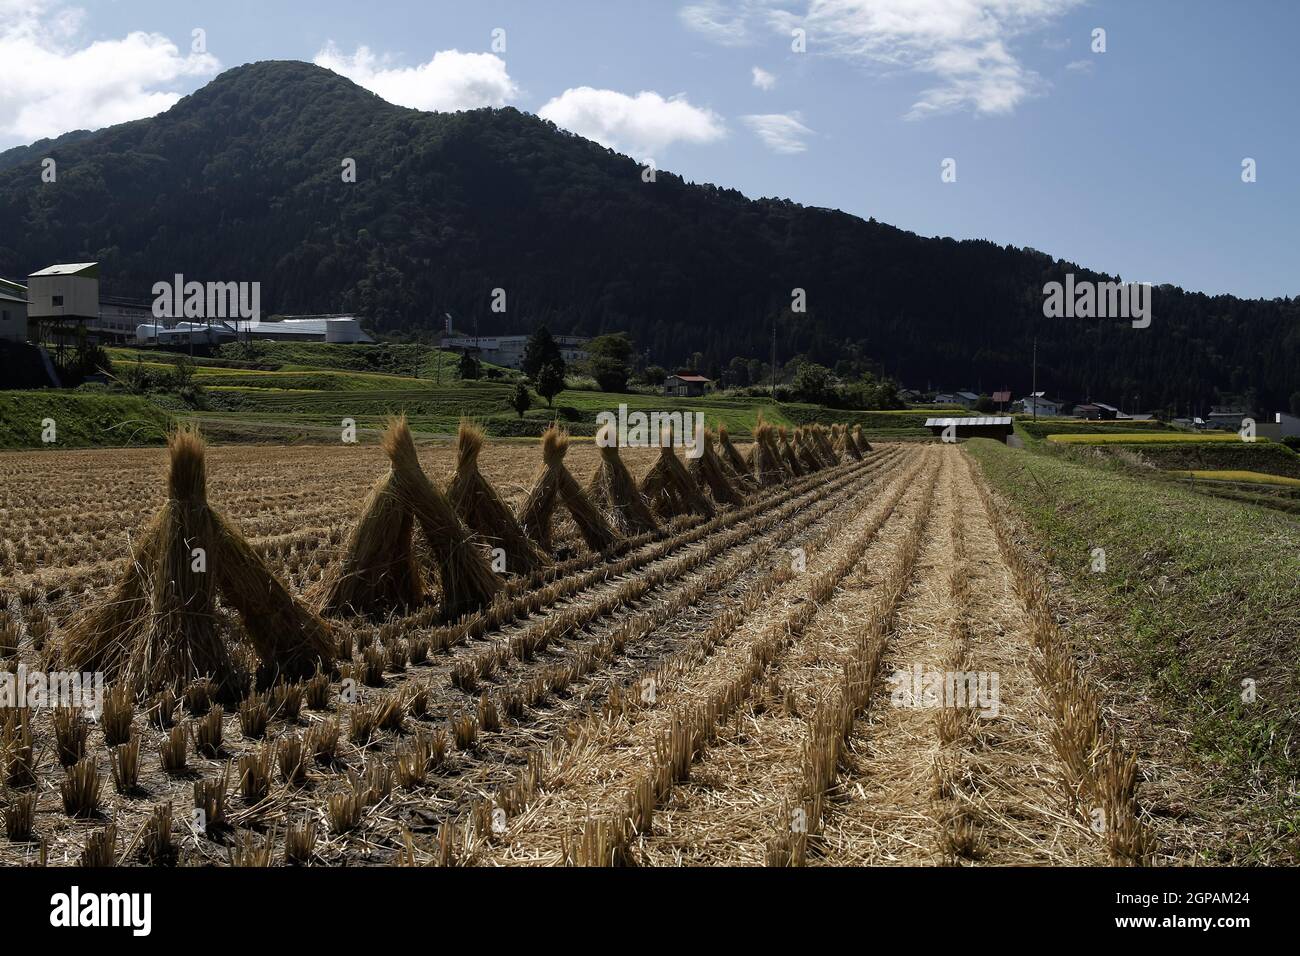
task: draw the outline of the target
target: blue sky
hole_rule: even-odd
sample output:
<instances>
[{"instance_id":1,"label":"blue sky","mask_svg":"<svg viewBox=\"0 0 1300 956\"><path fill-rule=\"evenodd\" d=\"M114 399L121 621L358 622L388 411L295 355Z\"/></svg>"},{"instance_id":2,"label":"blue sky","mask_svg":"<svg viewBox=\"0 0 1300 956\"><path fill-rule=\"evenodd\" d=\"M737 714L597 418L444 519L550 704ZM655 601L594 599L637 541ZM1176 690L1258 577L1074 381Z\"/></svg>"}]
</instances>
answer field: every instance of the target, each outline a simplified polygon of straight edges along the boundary
<instances>
[{"instance_id":1,"label":"blue sky","mask_svg":"<svg viewBox=\"0 0 1300 956\"><path fill-rule=\"evenodd\" d=\"M870 216L921 233L1026 245L1137 281L1168 282L1207 292L1269 297L1300 294L1295 238L1300 209L1300 130L1295 99L1300 83L1294 39L1300 32L1300 5L1284 0L1123 0L556 0L552 2L249 2L199 3L180 0L0 0L0 147L158 112L223 69L266 58L317 60L406 105L442 109L509 103L695 180ZM1256 160L1257 182L1242 182L1244 158ZM941 163L956 160L956 182L941 182ZM1095 28L1105 29L1105 53L1092 51ZM806 51L792 50L794 29L805 30ZM194 29L204 29L205 49L193 50ZM504 49L493 49L493 30L504 29Z\"/></svg>"}]
</instances>

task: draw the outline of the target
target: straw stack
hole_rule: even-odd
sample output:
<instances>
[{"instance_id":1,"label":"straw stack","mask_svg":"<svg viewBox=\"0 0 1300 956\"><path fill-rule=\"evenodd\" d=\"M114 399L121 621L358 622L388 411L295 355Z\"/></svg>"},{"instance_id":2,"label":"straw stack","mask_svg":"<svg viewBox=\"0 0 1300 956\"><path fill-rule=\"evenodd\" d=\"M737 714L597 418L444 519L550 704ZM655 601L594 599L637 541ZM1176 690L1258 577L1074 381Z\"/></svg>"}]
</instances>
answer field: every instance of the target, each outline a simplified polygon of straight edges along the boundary
<instances>
[{"instance_id":1,"label":"straw stack","mask_svg":"<svg viewBox=\"0 0 1300 956\"><path fill-rule=\"evenodd\" d=\"M210 679L227 695L250 675L239 672L233 648L218 628L216 598L237 612L265 679L306 676L334 660L334 641L327 624L295 598L252 549L237 528L210 506L206 497L206 447L196 428L183 427L169 436L168 500L143 535L124 571L112 599L82 614L72 625L63 645L66 664L81 671L103 671L110 680L122 680L139 693L150 693L167 686L177 691L197 679Z\"/></svg>"},{"instance_id":2,"label":"straw stack","mask_svg":"<svg viewBox=\"0 0 1300 956\"><path fill-rule=\"evenodd\" d=\"M549 552L552 546L551 525L555 509L562 504L569 513L587 545L594 552L603 552L618 542L619 535L592 500L582 489L564 464L563 459L568 447L568 435L553 424L544 434L542 442L543 466L537 476L526 500L521 515L521 523L530 537Z\"/></svg>"},{"instance_id":3,"label":"straw stack","mask_svg":"<svg viewBox=\"0 0 1300 956\"><path fill-rule=\"evenodd\" d=\"M490 546L504 550L506 570L513 574L528 575L549 563L547 559L525 532L513 512L478 469L478 457L484 442L484 432L477 426L463 419L459 426L457 447L458 453L457 468L448 488L448 497L464 522Z\"/></svg>"},{"instance_id":4,"label":"straw stack","mask_svg":"<svg viewBox=\"0 0 1300 956\"><path fill-rule=\"evenodd\" d=\"M716 514L714 506L704 494L673 451L673 430L668 426L660 437L660 456L642 481L641 490L646 499L660 516L665 519L693 513L710 518Z\"/></svg>"},{"instance_id":5,"label":"straw stack","mask_svg":"<svg viewBox=\"0 0 1300 956\"><path fill-rule=\"evenodd\" d=\"M620 531L629 536L658 531L659 525L648 503L641 493L634 478L620 456L614 434L614 425L606 423L597 434L597 444L600 450L601 460L598 468L590 480L587 491L594 502L609 514Z\"/></svg>"}]
</instances>

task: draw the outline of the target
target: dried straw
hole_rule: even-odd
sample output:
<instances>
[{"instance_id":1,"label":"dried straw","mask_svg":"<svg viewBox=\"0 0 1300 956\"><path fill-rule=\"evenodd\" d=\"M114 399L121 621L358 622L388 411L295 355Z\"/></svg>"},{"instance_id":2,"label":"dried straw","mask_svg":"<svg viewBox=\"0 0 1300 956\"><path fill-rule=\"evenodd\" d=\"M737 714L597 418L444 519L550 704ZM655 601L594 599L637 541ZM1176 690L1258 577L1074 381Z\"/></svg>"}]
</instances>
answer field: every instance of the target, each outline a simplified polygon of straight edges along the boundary
<instances>
[{"instance_id":1,"label":"dried straw","mask_svg":"<svg viewBox=\"0 0 1300 956\"><path fill-rule=\"evenodd\" d=\"M196 428L182 427L169 436L168 499L124 569L112 601L81 614L70 629L64 644L65 660L77 669L104 671L110 679L123 681L139 692L153 692L167 686L177 690L199 679L208 678L229 693L242 679L232 651L217 628L216 597L239 612L245 633L263 667L273 675L300 676L334 660L334 643L327 625L289 593L234 526L209 506L206 497L205 446Z\"/></svg>"},{"instance_id":2,"label":"dried straw","mask_svg":"<svg viewBox=\"0 0 1300 956\"><path fill-rule=\"evenodd\" d=\"M703 493L673 450L673 432L669 425L661 435L660 456L642 481L641 490L654 509L665 519L693 513L710 518L716 514L714 506Z\"/></svg>"},{"instance_id":3,"label":"dried straw","mask_svg":"<svg viewBox=\"0 0 1300 956\"><path fill-rule=\"evenodd\" d=\"M827 465L816 452L810 437L805 429L800 428L795 431L794 440L794 447L806 471L813 472L820 470Z\"/></svg>"},{"instance_id":4,"label":"dried straw","mask_svg":"<svg viewBox=\"0 0 1300 956\"><path fill-rule=\"evenodd\" d=\"M783 462L792 475L796 477L803 476L806 472L790 443L786 427L780 425L778 429L778 443Z\"/></svg>"},{"instance_id":5,"label":"dried straw","mask_svg":"<svg viewBox=\"0 0 1300 956\"><path fill-rule=\"evenodd\" d=\"M719 423L717 431L722 460L732 471L736 477L748 485L755 485L751 466L733 445L730 439L726 426Z\"/></svg>"},{"instance_id":6,"label":"dried straw","mask_svg":"<svg viewBox=\"0 0 1300 956\"><path fill-rule=\"evenodd\" d=\"M782 465L780 453L776 445L773 427L762 419L760 414L754 432L754 463L753 472L760 485L767 486L783 483L789 472Z\"/></svg>"},{"instance_id":7,"label":"dried straw","mask_svg":"<svg viewBox=\"0 0 1300 956\"><path fill-rule=\"evenodd\" d=\"M600 450L601 461L588 486L588 495L611 515L615 524L625 535L633 536L658 530L659 525L648 503L641 493L634 478L621 458L616 443L613 439L613 424L606 423L597 434L597 444Z\"/></svg>"},{"instance_id":8,"label":"dried straw","mask_svg":"<svg viewBox=\"0 0 1300 956\"><path fill-rule=\"evenodd\" d=\"M691 460L687 470L700 488L707 489L718 504L734 505L738 506L744 504L744 497L729 478L726 468L713 447L714 434L706 429L700 439L702 450L698 457Z\"/></svg>"},{"instance_id":9,"label":"dried straw","mask_svg":"<svg viewBox=\"0 0 1300 956\"><path fill-rule=\"evenodd\" d=\"M507 569L513 573L527 576L550 562L527 535L514 514L478 469L477 459L484 442L484 433L478 426L462 419L458 434L458 464L448 490L448 496L465 523L491 545L505 551Z\"/></svg>"},{"instance_id":10,"label":"dried straw","mask_svg":"<svg viewBox=\"0 0 1300 956\"><path fill-rule=\"evenodd\" d=\"M383 446L392 463L393 489L419 525L433 556L439 575L444 616L455 617L483 606L501 589L502 581L492 571L479 547L479 541L461 519L448 499L428 478L421 467L408 423L403 415L391 422L383 437Z\"/></svg>"},{"instance_id":11,"label":"dried straw","mask_svg":"<svg viewBox=\"0 0 1300 956\"><path fill-rule=\"evenodd\" d=\"M551 548L551 521L557 505L562 503L569 512L589 548L595 552L603 552L618 542L619 536L609 522L573 477L563 462L568 445L568 435L553 424L542 436L543 465L524 504L520 519L526 532L546 550Z\"/></svg>"}]
</instances>

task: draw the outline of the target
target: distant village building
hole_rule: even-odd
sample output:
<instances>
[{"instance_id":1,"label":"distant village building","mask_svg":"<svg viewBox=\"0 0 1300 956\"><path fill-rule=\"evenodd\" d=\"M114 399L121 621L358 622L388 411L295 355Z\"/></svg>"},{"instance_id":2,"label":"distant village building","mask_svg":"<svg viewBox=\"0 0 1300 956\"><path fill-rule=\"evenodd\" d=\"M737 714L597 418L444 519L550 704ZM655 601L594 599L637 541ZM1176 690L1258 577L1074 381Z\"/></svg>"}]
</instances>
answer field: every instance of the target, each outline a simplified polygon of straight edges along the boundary
<instances>
[{"instance_id":1,"label":"distant village building","mask_svg":"<svg viewBox=\"0 0 1300 956\"><path fill-rule=\"evenodd\" d=\"M473 354L483 361L496 365L514 369L521 369L525 351L530 335L503 335L477 336L452 329L449 321L439 341L439 347L445 350ZM586 337L569 335L552 335L553 340L566 364L585 361L588 357L586 347L590 339Z\"/></svg>"},{"instance_id":2,"label":"distant village building","mask_svg":"<svg viewBox=\"0 0 1300 956\"><path fill-rule=\"evenodd\" d=\"M28 330L27 312L28 304L26 287L18 283L0 279L0 341L9 341L22 343L26 341Z\"/></svg>"},{"instance_id":3,"label":"distant village building","mask_svg":"<svg viewBox=\"0 0 1300 956\"><path fill-rule=\"evenodd\" d=\"M1004 443L1014 432L1012 416L981 416L979 417L933 417L926 420L925 427L930 429L933 435L942 438L946 431L958 440L975 437L991 438Z\"/></svg>"},{"instance_id":4,"label":"distant village building","mask_svg":"<svg viewBox=\"0 0 1300 956\"><path fill-rule=\"evenodd\" d=\"M1267 438L1274 441L1278 441L1285 437L1300 437L1300 417L1277 411L1272 422L1262 422L1257 425L1256 436Z\"/></svg>"},{"instance_id":5,"label":"distant village building","mask_svg":"<svg viewBox=\"0 0 1300 956\"><path fill-rule=\"evenodd\" d=\"M708 386L713 384L712 380L698 374L682 372L666 376L664 384L664 392L665 396L688 397L695 397L704 395Z\"/></svg>"},{"instance_id":6,"label":"distant village building","mask_svg":"<svg viewBox=\"0 0 1300 956\"><path fill-rule=\"evenodd\" d=\"M1249 410L1240 406L1212 406L1210 411L1206 418L1207 427L1231 431L1239 431L1245 418L1249 416Z\"/></svg>"},{"instance_id":7,"label":"distant village building","mask_svg":"<svg viewBox=\"0 0 1300 956\"><path fill-rule=\"evenodd\" d=\"M1046 398L1045 392L1039 391L1019 400L1015 404L1023 414L1034 415L1041 417L1054 417L1060 415L1064 407L1064 403L1052 400Z\"/></svg>"},{"instance_id":8,"label":"distant village building","mask_svg":"<svg viewBox=\"0 0 1300 956\"><path fill-rule=\"evenodd\" d=\"M958 405L967 408L972 408L978 403L979 395L968 391L957 391L949 393L939 393L935 395L934 404Z\"/></svg>"},{"instance_id":9,"label":"distant village building","mask_svg":"<svg viewBox=\"0 0 1300 956\"><path fill-rule=\"evenodd\" d=\"M1119 411L1115 407L1100 403L1085 403L1074 406L1073 413L1075 417L1090 420L1116 420L1119 416Z\"/></svg>"}]
</instances>

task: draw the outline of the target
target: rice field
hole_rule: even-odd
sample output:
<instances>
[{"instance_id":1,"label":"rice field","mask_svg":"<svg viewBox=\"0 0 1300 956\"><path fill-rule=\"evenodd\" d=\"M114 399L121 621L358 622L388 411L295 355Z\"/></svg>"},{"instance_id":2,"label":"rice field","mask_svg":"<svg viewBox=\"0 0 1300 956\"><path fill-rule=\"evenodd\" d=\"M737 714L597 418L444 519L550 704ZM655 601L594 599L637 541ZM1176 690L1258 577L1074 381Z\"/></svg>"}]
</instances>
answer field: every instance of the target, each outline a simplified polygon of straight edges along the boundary
<instances>
[{"instance_id":1,"label":"rice field","mask_svg":"<svg viewBox=\"0 0 1300 956\"><path fill-rule=\"evenodd\" d=\"M1105 691L1083 669L1058 625L1044 566L962 447L858 442L847 430L759 428L753 445L721 441L695 461L670 448L610 450L549 435L541 446L495 443L468 429L457 444L411 444L409 433L391 429L382 445L209 448L187 431L168 448L0 454L0 658L6 671L100 670L108 676L102 714L16 705L0 709L6 866L65 860L104 865L362 866L367 865L1101 865L1168 861L1167 821L1143 811L1145 773L1119 731ZM935 674L996 675L997 694L959 704L901 691ZM208 564L195 571L196 543Z\"/></svg>"},{"instance_id":2,"label":"rice field","mask_svg":"<svg viewBox=\"0 0 1300 956\"><path fill-rule=\"evenodd\" d=\"M1291 487L1300 487L1300 479L1284 476L1246 470L1178 470L1170 473L1182 476L1212 481L1235 482L1286 486Z\"/></svg>"},{"instance_id":3,"label":"rice field","mask_svg":"<svg viewBox=\"0 0 1300 956\"><path fill-rule=\"evenodd\" d=\"M1046 436L1049 442L1062 444L1097 445L1112 444L1206 444L1240 442L1244 441L1237 433L1140 432L1125 433L1053 433ZM1255 442L1261 444L1267 443L1268 439L1258 438Z\"/></svg>"}]
</instances>

